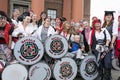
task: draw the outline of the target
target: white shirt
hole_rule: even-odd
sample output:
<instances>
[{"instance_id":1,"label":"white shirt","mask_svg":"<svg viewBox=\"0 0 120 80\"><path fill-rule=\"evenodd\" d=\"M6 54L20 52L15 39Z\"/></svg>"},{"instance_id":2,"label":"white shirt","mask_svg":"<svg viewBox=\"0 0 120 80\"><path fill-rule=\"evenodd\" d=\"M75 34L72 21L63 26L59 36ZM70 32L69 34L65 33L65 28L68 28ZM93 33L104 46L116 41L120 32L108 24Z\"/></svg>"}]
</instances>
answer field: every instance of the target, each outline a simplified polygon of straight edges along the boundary
<instances>
[{"instance_id":1,"label":"white shirt","mask_svg":"<svg viewBox=\"0 0 120 80\"><path fill-rule=\"evenodd\" d=\"M42 40L41 37L42 28L44 27L42 24L32 36L34 36L40 40ZM54 29L52 26L49 26L47 35L48 37L55 34L55 30Z\"/></svg>"},{"instance_id":2,"label":"white shirt","mask_svg":"<svg viewBox=\"0 0 120 80\"><path fill-rule=\"evenodd\" d=\"M106 38L106 39L111 41L111 38L109 33L106 28L102 28L101 31L102 32L95 32L95 34L96 40L103 39L105 38L104 33L105 30ZM91 36L91 32L92 32L91 30L89 37L88 43L90 46Z\"/></svg>"},{"instance_id":3,"label":"white shirt","mask_svg":"<svg viewBox=\"0 0 120 80\"><path fill-rule=\"evenodd\" d=\"M118 22L114 22L113 25L113 31L112 35L118 36Z\"/></svg>"},{"instance_id":4,"label":"white shirt","mask_svg":"<svg viewBox=\"0 0 120 80\"><path fill-rule=\"evenodd\" d=\"M12 19L11 19L13 24L16 26L18 25L18 22L16 20Z\"/></svg>"},{"instance_id":5,"label":"white shirt","mask_svg":"<svg viewBox=\"0 0 120 80\"><path fill-rule=\"evenodd\" d=\"M34 24L30 23L27 28L26 32L29 34L32 34L38 29L37 24L33 25Z\"/></svg>"},{"instance_id":6,"label":"white shirt","mask_svg":"<svg viewBox=\"0 0 120 80\"><path fill-rule=\"evenodd\" d=\"M15 29L14 30L12 34L13 37L18 37L18 34L21 33L25 36L29 36L30 34L29 27L28 29L29 25L28 24L24 30L24 28L22 24L23 23L19 23L17 28Z\"/></svg>"}]
</instances>

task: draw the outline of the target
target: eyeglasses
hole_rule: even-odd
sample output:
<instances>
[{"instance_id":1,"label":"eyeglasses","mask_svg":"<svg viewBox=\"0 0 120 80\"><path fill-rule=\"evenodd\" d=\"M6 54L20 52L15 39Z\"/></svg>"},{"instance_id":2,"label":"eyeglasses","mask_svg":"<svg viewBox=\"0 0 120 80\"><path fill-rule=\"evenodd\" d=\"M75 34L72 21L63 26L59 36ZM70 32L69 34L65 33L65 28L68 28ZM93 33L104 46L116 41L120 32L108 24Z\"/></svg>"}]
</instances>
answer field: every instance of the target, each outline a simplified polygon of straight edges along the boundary
<instances>
[{"instance_id":1,"label":"eyeglasses","mask_svg":"<svg viewBox=\"0 0 120 80\"><path fill-rule=\"evenodd\" d=\"M8 19L4 16L0 16L0 20L5 20Z\"/></svg>"}]
</instances>

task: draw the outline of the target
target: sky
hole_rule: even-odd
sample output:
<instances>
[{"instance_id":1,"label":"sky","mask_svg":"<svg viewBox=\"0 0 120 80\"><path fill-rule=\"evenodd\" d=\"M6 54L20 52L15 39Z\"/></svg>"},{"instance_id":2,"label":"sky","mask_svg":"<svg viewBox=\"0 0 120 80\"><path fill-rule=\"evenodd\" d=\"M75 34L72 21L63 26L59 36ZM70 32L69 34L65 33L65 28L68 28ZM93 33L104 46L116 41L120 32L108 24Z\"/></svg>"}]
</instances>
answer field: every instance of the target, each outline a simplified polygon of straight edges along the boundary
<instances>
[{"instance_id":1,"label":"sky","mask_svg":"<svg viewBox=\"0 0 120 80\"><path fill-rule=\"evenodd\" d=\"M93 16L96 16L103 21L104 15L104 11L116 11L116 13L114 13L115 19L116 20L117 20L117 16L120 15L120 0L91 0L91 9L90 16L91 14L90 19L91 20Z\"/></svg>"}]
</instances>

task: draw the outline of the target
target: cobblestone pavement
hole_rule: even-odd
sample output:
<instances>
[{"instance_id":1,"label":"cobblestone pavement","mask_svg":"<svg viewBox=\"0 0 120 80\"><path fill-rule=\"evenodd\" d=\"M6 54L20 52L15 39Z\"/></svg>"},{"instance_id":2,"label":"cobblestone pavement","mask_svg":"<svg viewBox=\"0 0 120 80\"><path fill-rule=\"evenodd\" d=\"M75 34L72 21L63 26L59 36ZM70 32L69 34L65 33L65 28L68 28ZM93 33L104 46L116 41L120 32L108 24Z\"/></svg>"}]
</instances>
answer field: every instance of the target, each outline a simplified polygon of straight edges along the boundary
<instances>
[{"instance_id":1,"label":"cobblestone pavement","mask_svg":"<svg viewBox=\"0 0 120 80\"><path fill-rule=\"evenodd\" d=\"M120 71L119 71L112 69L112 78L113 80L117 80L120 75ZM83 80L80 76L79 74L74 80ZM94 80L98 80L100 79L96 79Z\"/></svg>"},{"instance_id":2,"label":"cobblestone pavement","mask_svg":"<svg viewBox=\"0 0 120 80\"><path fill-rule=\"evenodd\" d=\"M118 78L119 76L120 78L120 71L112 70L112 74L113 80L117 80Z\"/></svg>"},{"instance_id":3,"label":"cobblestone pavement","mask_svg":"<svg viewBox=\"0 0 120 80\"><path fill-rule=\"evenodd\" d=\"M112 69L112 76L113 80L117 80L120 75L120 71L117 71ZM78 76L73 80L84 80L80 77L79 73ZM54 79L49 79L52 80L56 80ZM94 80L98 80L100 79L96 79ZM29 80L28 78L27 80Z\"/></svg>"}]
</instances>

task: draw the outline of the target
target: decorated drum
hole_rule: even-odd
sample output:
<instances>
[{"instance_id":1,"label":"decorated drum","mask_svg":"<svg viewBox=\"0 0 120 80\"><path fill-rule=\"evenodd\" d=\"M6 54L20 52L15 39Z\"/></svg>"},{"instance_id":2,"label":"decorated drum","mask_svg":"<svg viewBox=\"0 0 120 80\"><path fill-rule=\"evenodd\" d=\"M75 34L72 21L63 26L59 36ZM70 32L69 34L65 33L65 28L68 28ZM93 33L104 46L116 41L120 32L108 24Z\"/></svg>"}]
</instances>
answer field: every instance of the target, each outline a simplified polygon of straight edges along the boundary
<instances>
[{"instance_id":1,"label":"decorated drum","mask_svg":"<svg viewBox=\"0 0 120 80\"><path fill-rule=\"evenodd\" d=\"M7 63L3 60L0 60L0 73L2 73L2 71L3 71L5 67L5 63Z\"/></svg>"},{"instance_id":2,"label":"decorated drum","mask_svg":"<svg viewBox=\"0 0 120 80\"><path fill-rule=\"evenodd\" d=\"M19 39L15 45L14 50L14 54L17 60L23 64L27 65L31 65L34 64L40 60L42 59L40 58L42 58L44 53L44 49L42 44L40 40L39 40L34 37L24 37L20 39L20 41Z\"/></svg>"},{"instance_id":3,"label":"decorated drum","mask_svg":"<svg viewBox=\"0 0 120 80\"><path fill-rule=\"evenodd\" d=\"M112 67L116 70L120 71L119 63L118 58L114 58L112 61Z\"/></svg>"},{"instance_id":4,"label":"decorated drum","mask_svg":"<svg viewBox=\"0 0 120 80\"><path fill-rule=\"evenodd\" d=\"M45 42L45 49L48 55L53 58L60 58L64 56L68 50L68 41L66 40L67 39L60 35L52 35L54 36L50 36Z\"/></svg>"},{"instance_id":5,"label":"decorated drum","mask_svg":"<svg viewBox=\"0 0 120 80\"><path fill-rule=\"evenodd\" d=\"M81 76L84 80L94 80L98 75L97 66L96 59L94 55L89 55L87 56L82 60L79 68Z\"/></svg>"},{"instance_id":6,"label":"decorated drum","mask_svg":"<svg viewBox=\"0 0 120 80\"><path fill-rule=\"evenodd\" d=\"M72 80L76 77L77 73L77 66L74 60L70 58L65 57L67 58L62 58L61 60L57 61L54 67L53 72L54 76L56 80Z\"/></svg>"},{"instance_id":7,"label":"decorated drum","mask_svg":"<svg viewBox=\"0 0 120 80\"><path fill-rule=\"evenodd\" d=\"M51 70L49 66L45 63L44 62L40 62L36 64L34 64L34 65L30 67L29 74L29 79L32 80L49 80L51 76Z\"/></svg>"},{"instance_id":8,"label":"decorated drum","mask_svg":"<svg viewBox=\"0 0 120 80\"><path fill-rule=\"evenodd\" d=\"M13 65L9 65L3 70L2 75L2 80L27 80L28 73L27 70L23 65L19 64L11 64Z\"/></svg>"}]
</instances>

